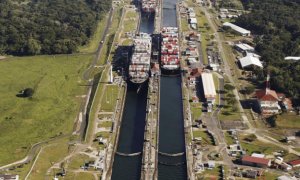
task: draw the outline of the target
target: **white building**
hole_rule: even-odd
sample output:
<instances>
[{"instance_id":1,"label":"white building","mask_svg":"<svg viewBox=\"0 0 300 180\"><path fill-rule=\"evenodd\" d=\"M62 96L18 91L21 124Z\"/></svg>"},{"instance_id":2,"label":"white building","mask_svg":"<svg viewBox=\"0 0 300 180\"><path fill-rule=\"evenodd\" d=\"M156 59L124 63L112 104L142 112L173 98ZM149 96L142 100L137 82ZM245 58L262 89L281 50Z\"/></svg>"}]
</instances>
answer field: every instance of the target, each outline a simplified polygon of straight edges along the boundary
<instances>
[{"instance_id":1,"label":"white building","mask_svg":"<svg viewBox=\"0 0 300 180\"><path fill-rule=\"evenodd\" d=\"M197 27L197 19L195 18L190 18L189 21L190 24L193 29L196 29Z\"/></svg>"},{"instance_id":2,"label":"white building","mask_svg":"<svg viewBox=\"0 0 300 180\"><path fill-rule=\"evenodd\" d=\"M285 61L286 60L299 61L300 59L300 57L290 56L287 57L285 57Z\"/></svg>"},{"instance_id":3,"label":"white building","mask_svg":"<svg viewBox=\"0 0 300 180\"><path fill-rule=\"evenodd\" d=\"M251 31L245 29L234 24L227 22L223 23L223 26L228 27L229 27L243 36L249 36L251 35Z\"/></svg>"},{"instance_id":4,"label":"white building","mask_svg":"<svg viewBox=\"0 0 300 180\"><path fill-rule=\"evenodd\" d=\"M216 95L216 91L214 83L213 77L211 73L204 72L201 74L203 86L204 91L204 95L208 104L214 104L215 102Z\"/></svg>"},{"instance_id":5,"label":"white building","mask_svg":"<svg viewBox=\"0 0 300 180\"><path fill-rule=\"evenodd\" d=\"M250 52L254 52L255 49L253 49L255 48L247 44L243 43L237 43L239 44L235 44L235 46L234 46L236 50L237 50L243 53Z\"/></svg>"},{"instance_id":6,"label":"white building","mask_svg":"<svg viewBox=\"0 0 300 180\"><path fill-rule=\"evenodd\" d=\"M239 59L240 64L242 68L246 68L252 66L256 66L262 68L263 68L263 66L259 58L259 56L253 53L246 53L248 54L244 57Z\"/></svg>"}]
</instances>

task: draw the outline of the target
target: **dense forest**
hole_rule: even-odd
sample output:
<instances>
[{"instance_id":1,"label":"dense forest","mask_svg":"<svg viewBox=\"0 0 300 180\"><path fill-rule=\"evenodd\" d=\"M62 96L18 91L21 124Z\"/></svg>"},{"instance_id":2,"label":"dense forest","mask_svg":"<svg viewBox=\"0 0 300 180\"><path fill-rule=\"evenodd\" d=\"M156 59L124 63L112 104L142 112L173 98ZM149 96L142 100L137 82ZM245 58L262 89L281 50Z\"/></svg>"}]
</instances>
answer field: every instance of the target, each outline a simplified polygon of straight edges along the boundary
<instances>
[{"instance_id":1,"label":"dense forest","mask_svg":"<svg viewBox=\"0 0 300 180\"><path fill-rule=\"evenodd\" d=\"M96 28L97 22L109 9L111 5L111 0L0 0L0 54L24 55L47 54L52 54L71 53L76 51L78 46L86 44Z\"/></svg>"},{"instance_id":2,"label":"dense forest","mask_svg":"<svg viewBox=\"0 0 300 180\"><path fill-rule=\"evenodd\" d=\"M250 13L240 16L236 21L237 24L252 31L255 35L254 41L256 45L256 51L262 56L262 60L267 65L263 72L258 72L262 81L268 71L271 75L271 86L278 91L284 92L290 96L296 98L300 98L300 62L286 61L283 57L290 56L300 56L300 0L242 0L244 6L246 10L250 10Z\"/></svg>"}]
</instances>

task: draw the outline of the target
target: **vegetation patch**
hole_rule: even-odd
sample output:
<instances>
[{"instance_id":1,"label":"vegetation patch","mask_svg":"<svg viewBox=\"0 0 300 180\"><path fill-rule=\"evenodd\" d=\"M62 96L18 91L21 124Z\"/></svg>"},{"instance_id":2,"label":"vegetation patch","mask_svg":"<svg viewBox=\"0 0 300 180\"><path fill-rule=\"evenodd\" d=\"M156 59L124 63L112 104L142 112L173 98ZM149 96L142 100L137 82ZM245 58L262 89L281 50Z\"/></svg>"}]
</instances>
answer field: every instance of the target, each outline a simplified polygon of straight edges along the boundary
<instances>
[{"instance_id":1,"label":"vegetation patch","mask_svg":"<svg viewBox=\"0 0 300 180\"><path fill-rule=\"evenodd\" d=\"M0 10L1 8L0 18L1 24L7 24L4 26L0 26L0 54L26 55L45 54L64 54L76 52L79 46L85 45L94 33L97 26L97 23L109 9L111 5L111 0L92 1L84 0L66 1L62 0L45 1L21 0L17 1L8 0L0 2Z\"/></svg>"},{"instance_id":2,"label":"vegetation patch","mask_svg":"<svg viewBox=\"0 0 300 180\"><path fill-rule=\"evenodd\" d=\"M10 58L6 60L0 61L0 108L0 144L2 148L0 150L0 166L23 158L33 144L62 134L71 133L74 121L77 115L78 109L86 89L85 82L81 78L83 71L92 59L91 55L64 55L60 56L41 56L18 58ZM28 87L30 87L35 91L31 98L18 98L16 95L19 91Z\"/></svg>"}]
</instances>

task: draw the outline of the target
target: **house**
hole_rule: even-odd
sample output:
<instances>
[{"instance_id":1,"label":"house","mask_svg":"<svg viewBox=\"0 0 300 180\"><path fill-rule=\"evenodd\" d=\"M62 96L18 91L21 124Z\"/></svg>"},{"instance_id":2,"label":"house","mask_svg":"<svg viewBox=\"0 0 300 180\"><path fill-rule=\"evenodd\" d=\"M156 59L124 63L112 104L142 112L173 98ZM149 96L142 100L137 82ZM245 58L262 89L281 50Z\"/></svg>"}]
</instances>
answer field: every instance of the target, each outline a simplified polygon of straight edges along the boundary
<instances>
[{"instance_id":1,"label":"house","mask_svg":"<svg viewBox=\"0 0 300 180\"><path fill-rule=\"evenodd\" d=\"M270 89L269 86L269 79L270 77L268 75L267 80L267 87L264 89L256 91L256 96L260 107L261 113L263 116L268 116L276 114L278 114L280 109L281 109L278 103L279 99L277 94L276 91Z\"/></svg>"},{"instance_id":2,"label":"house","mask_svg":"<svg viewBox=\"0 0 300 180\"><path fill-rule=\"evenodd\" d=\"M246 156L248 155L244 156L243 156L241 160L243 165L247 165L251 166L260 167L264 168L272 166L271 165L271 160L263 158L256 157L250 156Z\"/></svg>"},{"instance_id":3,"label":"house","mask_svg":"<svg viewBox=\"0 0 300 180\"><path fill-rule=\"evenodd\" d=\"M289 164L294 168L300 167L300 159L296 159L298 160L294 160L287 163Z\"/></svg>"},{"instance_id":4,"label":"house","mask_svg":"<svg viewBox=\"0 0 300 180\"><path fill-rule=\"evenodd\" d=\"M0 180L19 180L19 175L1 175L0 173Z\"/></svg>"},{"instance_id":5,"label":"house","mask_svg":"<svg viewBox=\"0 0 300 180\"><path fill-rule=\"evenodd\" d=\"M229 27L235 31L243 36L249 36L251 35L251 31L245 29L234 24L227 22L223 23L224 28L225 27Z\"/></svg>"},{"instance_id":6,"label":"house","mask_svg":"<svg viewBox=\"0 0 300 180\"><path fill-rule=\"evenodd\" d=\"M263 68L263 66L259 58L256 54L252 53L247 53L247 55L246 56L239 59L239 62L241 66L241 68L245 69L246 68L256 67Z\"/></svg>"},{"instance_id":7,"label":"house","mask_svg":"<svg viewBox=\"0 0 300 180\"><path fill-rule=\"evenodd\" d=\"M255 49L253 49L255 48L245 43L237 43L239 44L235 44L234 47L237 51L242 52L240 53L254 52Z\"/></svg>"}]
</instances>

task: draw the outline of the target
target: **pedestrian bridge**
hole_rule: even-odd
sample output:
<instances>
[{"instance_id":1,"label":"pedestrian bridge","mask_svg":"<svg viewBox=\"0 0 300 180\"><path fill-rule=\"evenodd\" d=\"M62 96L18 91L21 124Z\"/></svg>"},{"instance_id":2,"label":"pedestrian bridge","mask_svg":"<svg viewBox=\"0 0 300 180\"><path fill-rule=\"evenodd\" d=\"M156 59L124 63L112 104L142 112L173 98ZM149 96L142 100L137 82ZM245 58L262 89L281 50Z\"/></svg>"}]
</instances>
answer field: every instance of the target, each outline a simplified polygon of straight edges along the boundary
<instances>
[{"instance_id":1,"label":"pedestrian bridge","mask_svg":"<svg viewBox=\"0 0 300 180\"><path fill-rule=\"evenodd\" d=\"M165 162L159 162L161 161L157 162L162 165L169 166L181 166L186 164L186 162L175 163L173 164Z\"/></svg>"}]
</instances>

